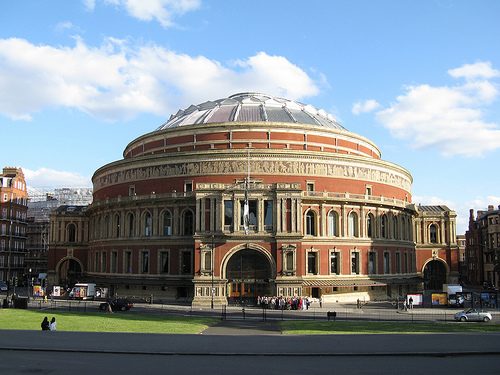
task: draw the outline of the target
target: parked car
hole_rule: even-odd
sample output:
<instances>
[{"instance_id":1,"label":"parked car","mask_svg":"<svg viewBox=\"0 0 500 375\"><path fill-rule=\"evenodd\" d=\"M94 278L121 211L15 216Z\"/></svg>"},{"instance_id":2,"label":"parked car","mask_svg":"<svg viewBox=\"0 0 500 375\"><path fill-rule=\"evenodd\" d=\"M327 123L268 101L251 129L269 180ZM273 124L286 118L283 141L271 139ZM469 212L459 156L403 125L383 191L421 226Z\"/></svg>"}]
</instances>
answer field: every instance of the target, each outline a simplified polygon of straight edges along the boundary
<instances>
[{"instance_id":1,"label":"parked car","mask_svg":"<svg viewBox=\"0 0 500 375\"><path fill-rule=\"evenodd\" d=\"M492 320L492 316L489 312L472 308L470 309L459 312L454 315L454 320L464 322L469 321L479 321L488 322Z\"/></svg>"},{"instance_id":2,"label":"parked car","mask_svg":"<svg viewBox=\"0 0 500 375\"><path fill-rule=\"evenodd\" d=\"M0 282L0 292L7 292L8 290L8 286L5 282L1 281Z\"/></svg>"},{"instance_id":3,"label":"parked car","mask_svg":"<svg viewBox=\"0 0 500 375\"><path fill-rule=\"evenodd\" d=\"M127 299L114 299L106 302L104 302L99 305L99 309L102 311L107 311L109 306L111 307L112 311L126 311L130 310L133 306L133 303L131 302Z\"/></svg>"}]
</instances>

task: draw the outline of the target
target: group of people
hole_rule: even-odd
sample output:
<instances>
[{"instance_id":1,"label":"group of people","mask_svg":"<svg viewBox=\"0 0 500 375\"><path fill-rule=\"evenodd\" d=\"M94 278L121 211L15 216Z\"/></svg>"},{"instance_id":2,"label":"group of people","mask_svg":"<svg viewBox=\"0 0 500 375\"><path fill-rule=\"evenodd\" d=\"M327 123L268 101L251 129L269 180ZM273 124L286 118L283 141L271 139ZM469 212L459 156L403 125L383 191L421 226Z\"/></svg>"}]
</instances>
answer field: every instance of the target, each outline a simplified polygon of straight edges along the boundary
<instances>
[{"instance_id":1,"label":"group of people","mask_svg":"<svg viewBox=\"0 0 500 375\"><path fill-rule=\"evenodd\" d=\"M280 297L272 296L259 296L257 299L257 305L264 309L285 310L305 310L309 309L311 302L307 297L297 297L297 296L285 298L281 296Z\"/></svg>"},{"instance_id":2,"label":"group of people","mask_svg":"<svg viewBox=\"0 0 500 375\"><path fill-rule=\"evenodd\" d=\"M48 330L52 331L56 331L57 327L57 325L55 317L52 317L52 318L49 323L48 317L45 317L42 322L41 325L41 327L42 331L46 331Z\"/></svg>"}]
</instances>

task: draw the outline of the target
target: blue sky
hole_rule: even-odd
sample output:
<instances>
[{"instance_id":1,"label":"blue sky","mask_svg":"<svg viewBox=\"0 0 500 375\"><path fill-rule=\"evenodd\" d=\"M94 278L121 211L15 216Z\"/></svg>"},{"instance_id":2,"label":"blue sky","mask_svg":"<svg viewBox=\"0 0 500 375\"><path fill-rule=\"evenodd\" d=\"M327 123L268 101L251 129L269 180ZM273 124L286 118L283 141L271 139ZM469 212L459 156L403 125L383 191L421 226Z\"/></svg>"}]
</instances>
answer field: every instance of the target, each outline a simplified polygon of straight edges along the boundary
<instances>
[{"instance_id":1,"label":"blue sky","mask_svg":"<svg viewBox=\"0 0 500 375\"><path fill-rule=\"evenodd\" d=\"M349 130L369 138L381 148L383 158L407 168L414 177L414 203L445 204L458 212L458 233L463 233L467 227L469 209L486 209L488 204L500 205L500 174L498 170L500 151L500 2L495 0L345 1L254 0L250 1L194 0L76 0L21 1L0 3L0 131L3 166L22 166L31 187L90 187L92 173L102 165L122 158L122 151L131 140L158 127L180 108L244 91L258 91L301 101L330 112Z\"/></svg>"}]
</instances>

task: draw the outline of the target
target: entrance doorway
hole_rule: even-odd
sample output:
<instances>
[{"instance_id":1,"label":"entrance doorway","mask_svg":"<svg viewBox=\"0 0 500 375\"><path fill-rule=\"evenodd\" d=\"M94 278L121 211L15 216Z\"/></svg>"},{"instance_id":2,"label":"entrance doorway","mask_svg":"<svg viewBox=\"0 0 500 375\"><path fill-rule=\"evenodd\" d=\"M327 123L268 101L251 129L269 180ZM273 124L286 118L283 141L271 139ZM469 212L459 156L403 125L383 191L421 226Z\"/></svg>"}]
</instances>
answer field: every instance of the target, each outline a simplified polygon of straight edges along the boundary
<instances>
[{"instance_id":1,"label":"entrance doorway","mask_svg":"<svg viewBox=\"0 0 500 375\"><path fill-rule=\"evenodd\" d=\"M446 267L442 262L437 260L433 260L426 264L423 275L424 277L424 290L438 290L442 291L443 284L446 283Z\"/></svg>"},{"instance_id":2,"label":"entrance doorway","mask_svg":"<svg viewBox=\"0 0 500 375\"><path fill-rule=\"evenodd\" d=\"M261 253L255 250L249 249L245 249L237 252L229 259L226 271L226 278L228 279L227 294L230 304L234 304L251 305L256 303L258 296L268 296L272 295L271 279L273 278L270 264L268 259Z\"/></svg>"},{"instance_id":3,"label":"entrance doorway","mask_svg":"<svg viewBox=\"0 0 500 375\"><path fill-rule=\"evenodd\" d=\"M73 286L77 282L81 281L82 275L82 270L80 264L76 260L72 259L66 259L60 265L58 274L59 278L59 285L67 287Z\"/></svg>"}]
</instances>

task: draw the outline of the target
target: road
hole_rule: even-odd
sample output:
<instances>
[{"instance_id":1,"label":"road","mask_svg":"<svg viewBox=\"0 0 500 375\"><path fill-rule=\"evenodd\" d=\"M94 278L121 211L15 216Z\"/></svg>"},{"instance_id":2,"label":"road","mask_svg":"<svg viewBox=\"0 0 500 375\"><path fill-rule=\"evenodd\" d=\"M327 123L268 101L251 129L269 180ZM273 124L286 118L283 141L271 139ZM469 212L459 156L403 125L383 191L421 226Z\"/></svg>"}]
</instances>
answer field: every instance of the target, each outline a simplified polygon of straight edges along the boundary
<instances>
[{"instance_id":1,"label":"road","mask_svg":"<svg viewBox=\"0 0 500 375\"><path fill-rule=\"evenodd\" d=\"M241 334L219 334L228 328L223 325L219 333L195 335L169 335L23 331L0 331L0 374L69 374L73 375L103 373L134 374L142 373L211 374L323 374L440 374L444 373L463 374L477 373L484 374L497 374L500 367L500 334L444 334L422 335L366 335L288 336L276 334L258 334L242 327Z\"/></svg>"}]
</instances>

